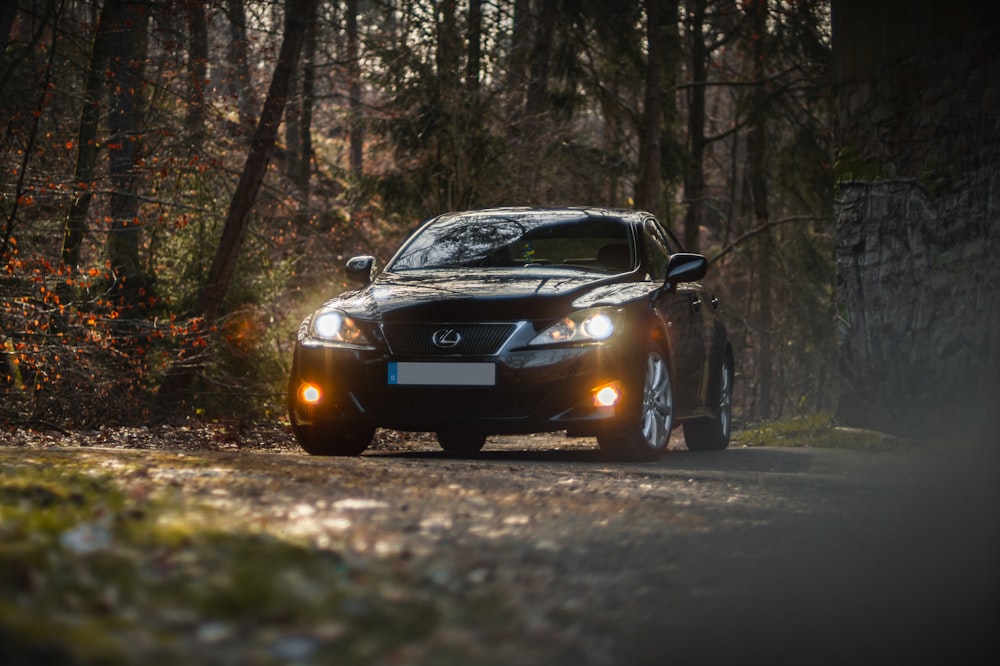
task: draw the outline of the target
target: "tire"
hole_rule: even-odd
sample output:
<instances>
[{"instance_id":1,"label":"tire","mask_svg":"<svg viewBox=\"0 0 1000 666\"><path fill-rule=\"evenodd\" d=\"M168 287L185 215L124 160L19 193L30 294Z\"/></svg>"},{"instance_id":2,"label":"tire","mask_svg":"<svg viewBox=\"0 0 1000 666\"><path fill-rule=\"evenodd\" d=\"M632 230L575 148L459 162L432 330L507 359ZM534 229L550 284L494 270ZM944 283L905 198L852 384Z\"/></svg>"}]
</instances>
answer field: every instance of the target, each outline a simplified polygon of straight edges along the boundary
<instances>
[{"instance_id":1,"label":"tire","mask_svg":"<svg viewBox=\"0 0 1000 666\"><path fill-rule=\"evenodd\" d=\"M293 431L301 447L310 454L318 456L359 456L369 445L374 435L375 427L370 425L357 424L346 427L320 426L314 425L293 425Z\"/></svg>"},{"instance_id":2,"label":"tire","mask_svg":"<svg viewBox=\"0 0 1000 666\"><path fill-rule=\"evenodd\" d=\"M486 435L460 431L443 431L436 433L437 440L443 450L450 453L465 454L474 453L480 451L484 446L486 439Z\"/></svg>"},{"instance_id":3,"label":"tire","mask_svg":"<svg viewBox=\"0 0 1000 666\"><path fill-rule=\"evenodd\" d=\"M659 459L666 451L673 425L673 391L669 368L666 359L658 349L649 349L635 386L641 393L641 399L632 405L624 430L614 434L598 435L598 443L601 450L620 460L651 462Z\"/></svg>"},{"instance_id":4,"label":"tire","mask_svg":"<svg viewBox=\"0 0 1000 666\"><path fill-rule=\"evenodd\" d=\"M719 389L717 394L719 402L718 411L715 417L692 420L683 424L685 440L689 450L696 451L717 451L726 449L730 442L732 419L733 370L732 363L728 358L724 358L719 377Z\"/></svg>"}]
</instances>

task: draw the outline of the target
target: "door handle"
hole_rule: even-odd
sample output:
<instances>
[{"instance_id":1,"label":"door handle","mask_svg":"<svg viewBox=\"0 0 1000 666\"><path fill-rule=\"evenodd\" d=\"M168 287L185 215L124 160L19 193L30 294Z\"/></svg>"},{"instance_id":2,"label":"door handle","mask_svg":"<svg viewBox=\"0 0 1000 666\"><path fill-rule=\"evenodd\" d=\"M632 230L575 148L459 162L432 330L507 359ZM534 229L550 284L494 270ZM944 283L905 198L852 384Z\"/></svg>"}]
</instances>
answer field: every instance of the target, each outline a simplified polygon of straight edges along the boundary
<instances>
[{"instance_id":1,"label":"door handle","mask_svg":"<svg viewBox=\"0 0 1000 666\"><path fill-rule=\"evenodd\" d=\"M699 313L702 305L702 301L700 297L692 297L690 304L693 312Z\"/></svg>"}]
</instances>

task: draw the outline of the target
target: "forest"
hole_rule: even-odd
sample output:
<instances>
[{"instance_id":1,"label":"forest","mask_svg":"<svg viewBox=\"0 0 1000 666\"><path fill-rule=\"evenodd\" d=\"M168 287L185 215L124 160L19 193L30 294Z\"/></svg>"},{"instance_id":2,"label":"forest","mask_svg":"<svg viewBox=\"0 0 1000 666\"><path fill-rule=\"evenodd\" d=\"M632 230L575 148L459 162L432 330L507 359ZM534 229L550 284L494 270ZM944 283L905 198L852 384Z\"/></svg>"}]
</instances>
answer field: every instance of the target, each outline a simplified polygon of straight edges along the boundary
<instances>
[{"instance_id":1,"label":"forest","mask_svg":"<svg viewBox=\"0 0 1000 666\"><path fill-rule=\"evenodd\" d=\"M833 89L830 80L830 7L820 0L6 0L0 9L0 271L0 423L66 429L189 418L259 421L285 419L284 396L294 335L304 315L346 286L343 263L355 254L372 254L383 264L403 237L424 218L449 210L498 205L588 205L648 209L673 228L688 250L705 254L736 355L736 425L833 410L837 394L834 223Z\"/></svg>"}]
</instances>

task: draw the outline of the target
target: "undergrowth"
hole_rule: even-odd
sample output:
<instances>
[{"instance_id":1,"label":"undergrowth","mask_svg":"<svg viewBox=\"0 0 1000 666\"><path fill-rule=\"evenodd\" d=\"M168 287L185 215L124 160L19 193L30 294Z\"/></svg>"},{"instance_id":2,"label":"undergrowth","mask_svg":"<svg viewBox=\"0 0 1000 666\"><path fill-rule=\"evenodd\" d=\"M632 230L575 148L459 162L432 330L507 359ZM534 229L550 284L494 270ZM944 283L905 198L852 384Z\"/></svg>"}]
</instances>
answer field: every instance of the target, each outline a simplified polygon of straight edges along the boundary
<instances>
[{"instance_id":1,"label":"undergrowth","mask_svg":"<svg viewBox=\"0 0 1000 666\"><path fill-rule=\"evenodd\" d=\"M748 426L733 435L733 446L766 447L799 447L830 448L860 450L886 450L909 446L912 442L887 433L871 430L838 426L832 414L827 411L815 414L799 416L791 419L767 422Z\"/></svg>"},{"instance_id":2,"label":"undergrowth","mask_svg":"<svg viewBox=\"0 0 1000 666\"><path fill-rule=\"evenodd\" d=\"M175 482L149 476L157 465L175 474L197 477L208 472L183 456L138 458L105 470L86 455L23 449L0 449L0 663L8 665L231 663L353 663L385 660L408 645L426 643L452 606L468 608L468 602L427 584L422 576L379 561L360 561L335 542L321 546L286 535L272 530L245 523L181 492Z\"/></svg>"}]
</instances>

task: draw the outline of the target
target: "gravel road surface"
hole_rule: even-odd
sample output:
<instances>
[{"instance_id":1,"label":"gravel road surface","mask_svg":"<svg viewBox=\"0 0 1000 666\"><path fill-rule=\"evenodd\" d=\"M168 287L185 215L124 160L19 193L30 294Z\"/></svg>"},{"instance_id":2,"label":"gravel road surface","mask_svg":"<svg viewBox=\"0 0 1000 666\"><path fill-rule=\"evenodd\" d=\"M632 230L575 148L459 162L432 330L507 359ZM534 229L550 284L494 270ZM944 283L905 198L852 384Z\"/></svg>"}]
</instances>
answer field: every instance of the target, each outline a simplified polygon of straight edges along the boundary
<instances>
[{"instance_id":1,"label":"gravel road surface","mask_svg":"<svg viewBox=\"0 0 1000 666\"><path fill-rule=\"evenodd\" d=\"M224 437L210 450L163 450L142 478L172 484L192 499L212 503L244 521L256 521L318 546L345 549L353 559L396 563L456 595L487 589L504 607L443 640L466 642L477 663L672 664L893 664L994 662L1000 603L1000 488L996 452L970 447L921 446L884 451L754 447L705 454L672 449L658 464L612 464L586 443L548 436L491 441L486 452L471 458L448 457L427 439L384 443L358 459L312 458L284 445L245 450ZM57 437L46 446L91 457L96 465L116 459L134 464L149 453ZM445 621L438 638L451 630ZM419 649L408 653L419 663Z\"/></svg>"}]
</instances>

